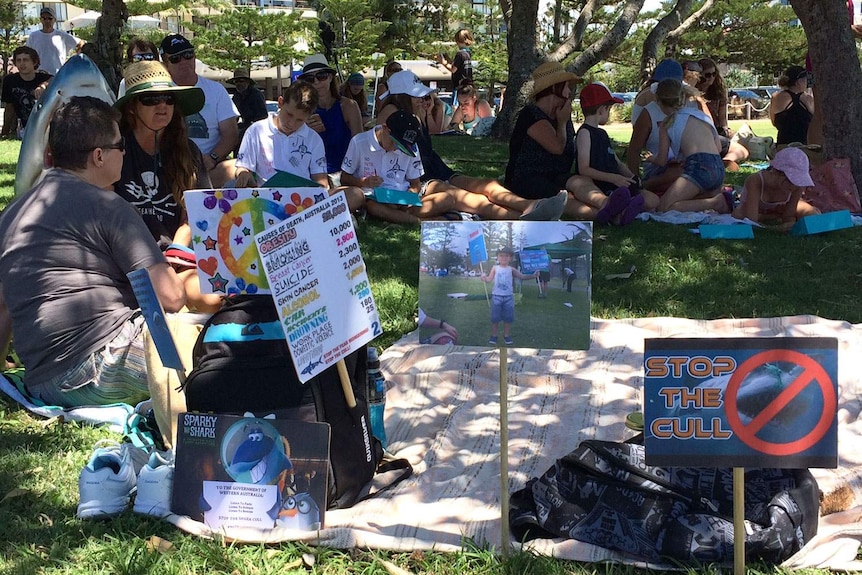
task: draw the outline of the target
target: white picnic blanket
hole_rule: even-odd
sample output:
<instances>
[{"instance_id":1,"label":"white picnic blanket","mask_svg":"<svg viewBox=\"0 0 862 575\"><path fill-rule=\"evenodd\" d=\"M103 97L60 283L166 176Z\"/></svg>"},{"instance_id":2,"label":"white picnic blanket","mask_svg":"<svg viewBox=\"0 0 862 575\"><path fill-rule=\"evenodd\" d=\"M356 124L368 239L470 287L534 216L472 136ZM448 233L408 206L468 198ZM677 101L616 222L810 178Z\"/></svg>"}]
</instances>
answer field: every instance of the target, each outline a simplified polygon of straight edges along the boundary
<instances>
[{"instance_id":1,"label":"white picnic blanket","mask_svg":"<svg viewBox=\"0 0 862 575\"><path fill-rule=\"evenodd\" d=\"M509 493L522 488L528 479L539 475L585 439L625 440L633 433L624 426L625 415L641 409L643 376L643 339L651 337L836 337L839 342L839 469L813 470L822 491L852 510L822 518L819 536L788 562L787 566L859 570L862 564L854 560L862 538L862 404L862 326L805 315L781 318L702 321L673 318L655 318L620 320L592 320L592 343L590 351L508 349ZM385 351L380 360L390 386L387 396L386 425L391 451L412 461L415 475L381 496L346 509L326 512L326 530L303 537L306 541L339 548L362 547L403 551L417 550L460 551L465 537L499 549L501 530L499 444L499 354L496 349L419 345L416 332L406 336ZM528 544L535 552L564 559L632 563L627 557L573 540L538 540ZM169 520L184 529L206 535L199 525L175 516ZM288 534L271 533L266 539L286 539Z\"/></svg>"}]
</instances>

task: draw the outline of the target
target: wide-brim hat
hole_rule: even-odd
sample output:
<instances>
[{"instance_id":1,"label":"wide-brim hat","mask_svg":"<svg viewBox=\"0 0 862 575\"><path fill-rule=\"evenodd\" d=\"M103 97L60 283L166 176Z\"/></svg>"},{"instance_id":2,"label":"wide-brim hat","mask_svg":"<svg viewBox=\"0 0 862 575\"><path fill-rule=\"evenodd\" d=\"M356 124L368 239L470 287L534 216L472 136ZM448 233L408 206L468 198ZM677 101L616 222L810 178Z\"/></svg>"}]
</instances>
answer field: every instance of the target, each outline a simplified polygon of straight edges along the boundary
<instances>
[{"instance_id":1,"label":"wide-brim hat","mask_svg":"<svg viewBox=\"0 0 862 575\"><path fill-rule=\"evenodd\" d=\"M559 62L547 62L542 64L532 73L533 85L532 96L533 96L554 85L565 82L572 84L582 79L575 74L566 70Z\"/></svg>"},{"instance_id":2,"label":"wide-brim hat","mask_svg":"<svg viewBox=\"0 0 862 575\"><path fill-rule=\"evenodd\" d=\"M311 72L322 71L326 71L335 74L336 70L329 65L326 57L322 54L313 54L308 56L307 56L303 64L301 75L303 75Z\"/></svg>"},{"instance_id":3,"label":"wide-brim hat","mask_svg":"<svg viewBox=\"0 0 862 575\"><path fill-rule=\"evenodd\" d=\"M149 93L153 94L170 93L175 97L177 106L185 117L198 112L203 108L205 99L203 90L194 86L178 86L173 82L169 73L162 63L153 61L144 61L131 64L123 71L126 85L126 93L113 105L121 110L132 98Z\"/></svg>"},{"instance_id":4,"label":"wide-brim hat","mask_svg":"<svg viewBox=\"0 0 862 575\"><path fill-rule=\"evenodd\" d=\"M225 81L230 84L234 84L238 80L245 80L251 85L255 85L256 83L250 76L249 70L246 68L236 68L233 77Z\"/></svg>"}]
</instances>

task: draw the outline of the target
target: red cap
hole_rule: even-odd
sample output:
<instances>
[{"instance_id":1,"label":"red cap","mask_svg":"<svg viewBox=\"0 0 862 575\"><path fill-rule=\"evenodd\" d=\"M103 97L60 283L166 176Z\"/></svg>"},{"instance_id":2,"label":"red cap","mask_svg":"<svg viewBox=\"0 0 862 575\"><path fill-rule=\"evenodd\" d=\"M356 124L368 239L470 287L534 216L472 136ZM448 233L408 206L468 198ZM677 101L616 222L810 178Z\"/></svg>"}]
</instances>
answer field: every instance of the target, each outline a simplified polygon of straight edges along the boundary
<instances>
[{"instance_id":1,"label":"red cap","mask_svg":"<svg viewBox=\"0 0 862 575\"><path fill-rule=\"evenodd\" d=\"M582 107L594 107L606 104L614 103L619 104L623 103L622 99L614 97L610 92L607 87L599 83L589 83L580 91L580 103Z\"/></svg>"}]
</instances>

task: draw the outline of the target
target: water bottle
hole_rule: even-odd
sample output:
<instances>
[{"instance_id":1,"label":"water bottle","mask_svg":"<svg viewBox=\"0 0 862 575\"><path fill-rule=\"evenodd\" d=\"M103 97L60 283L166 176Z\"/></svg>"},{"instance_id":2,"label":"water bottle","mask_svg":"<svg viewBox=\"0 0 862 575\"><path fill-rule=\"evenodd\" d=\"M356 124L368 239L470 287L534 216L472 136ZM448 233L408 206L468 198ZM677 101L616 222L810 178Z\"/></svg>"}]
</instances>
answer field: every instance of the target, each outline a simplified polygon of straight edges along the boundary
<instances>
[{"instance_id":1,"label":"water bottle","mask_svg":"<svg viewBox=\"0 0 862 575\"><path fill-rule=\"evenodd\" d=\"M366 388L368 405L370 417L370 422L372 434L380 440L385 449L387 443L384 422L386 383L384 376L380 368L380 362L377 348L368 346L367 351L367 384Z\"/></svg>"}]
</instances>

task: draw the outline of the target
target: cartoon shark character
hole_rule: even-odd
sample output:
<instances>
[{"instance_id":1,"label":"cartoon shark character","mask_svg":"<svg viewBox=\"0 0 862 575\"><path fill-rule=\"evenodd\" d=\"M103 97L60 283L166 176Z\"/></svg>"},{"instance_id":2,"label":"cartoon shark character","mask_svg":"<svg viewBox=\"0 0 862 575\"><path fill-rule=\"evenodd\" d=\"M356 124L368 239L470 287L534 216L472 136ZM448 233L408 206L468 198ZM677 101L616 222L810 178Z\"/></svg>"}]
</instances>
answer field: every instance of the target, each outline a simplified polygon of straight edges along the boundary
<instances>
[{"instance_id":1,"label":"cartoon shark character","mask_svg":"<svg viewBox=\"0 0 862 575\"><path fill-rule=\"evenodd\" d=\"M276 522L276 527L281 527L300 530L315 530L320 528L320 512L318 504L309 493L302 492L284 498Z\"/></svg>"},{"instance_id":2,"label":"cartoon shark character","mask_svg":"<svg viewBox=\"0 0 862 575\"><path fill-rule=\"evenodd\" d=\"M236 481L244 483L269 484L274 484L278 482L283 472L292 470L293 466L289 458L285 453L283 444L264 432L261 426L263 422L254 422L247 427L247 438L238 445L230 461L225 467L227 471Z\"/></svg>"}]
</instances>

